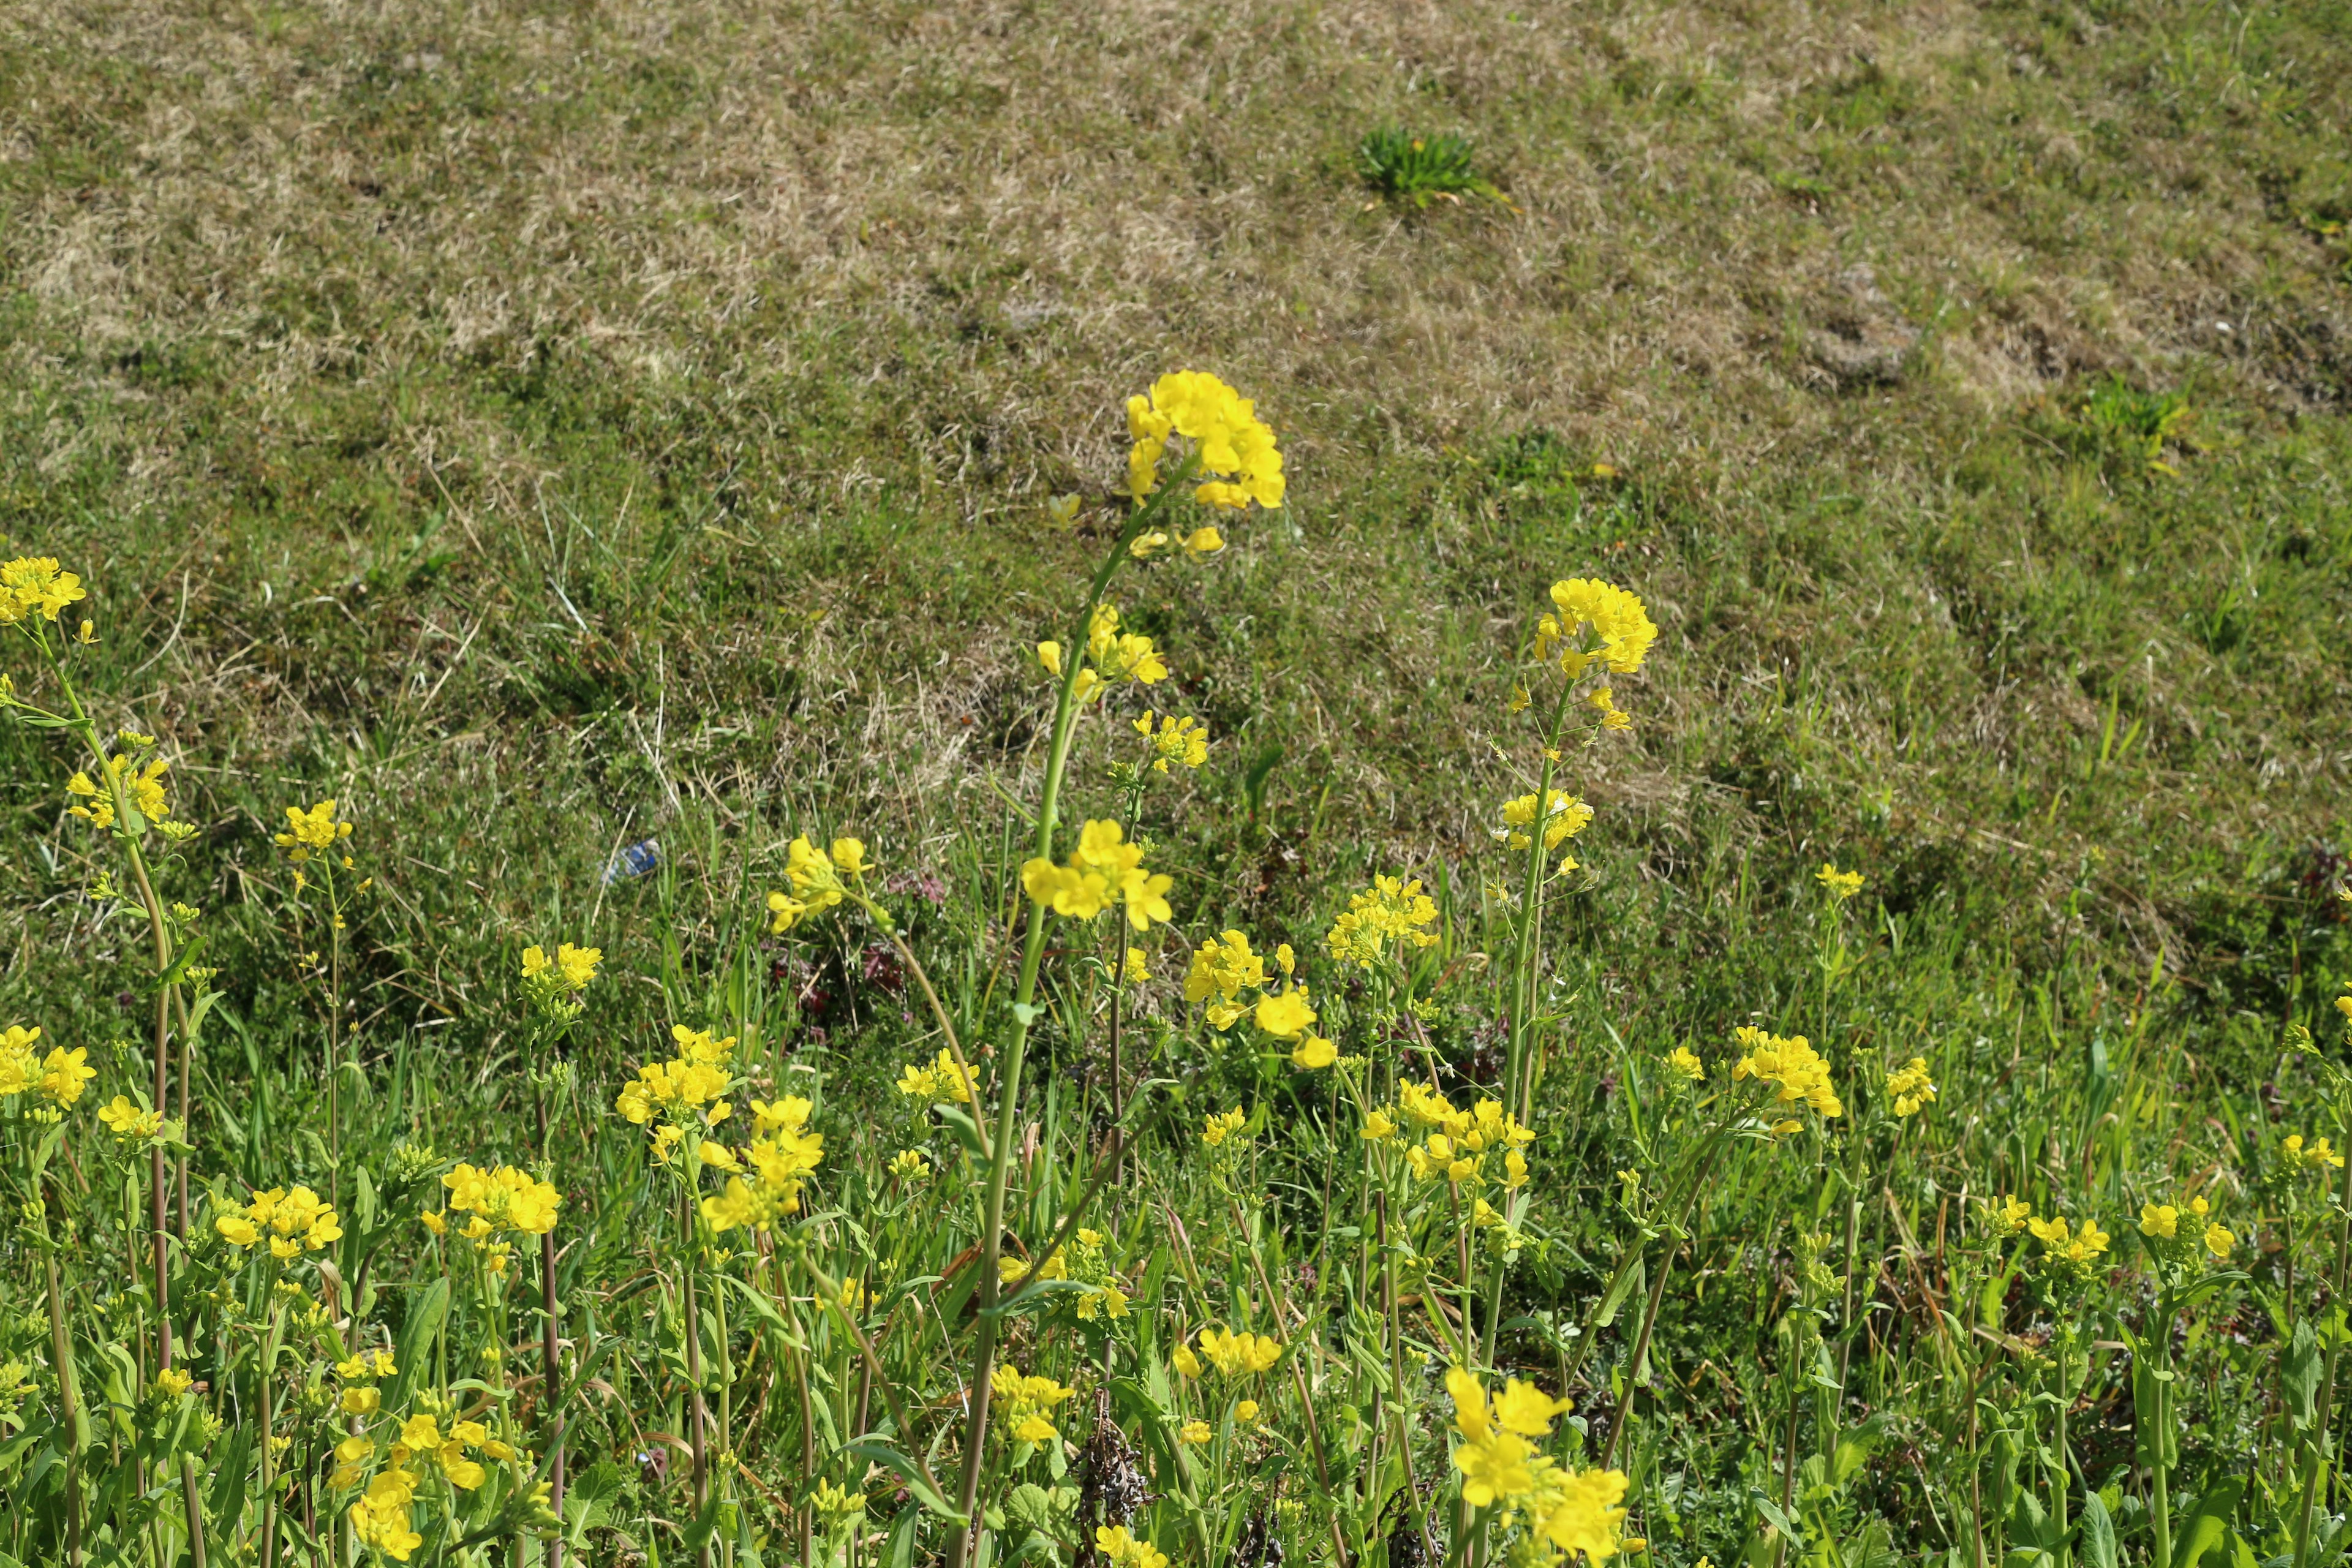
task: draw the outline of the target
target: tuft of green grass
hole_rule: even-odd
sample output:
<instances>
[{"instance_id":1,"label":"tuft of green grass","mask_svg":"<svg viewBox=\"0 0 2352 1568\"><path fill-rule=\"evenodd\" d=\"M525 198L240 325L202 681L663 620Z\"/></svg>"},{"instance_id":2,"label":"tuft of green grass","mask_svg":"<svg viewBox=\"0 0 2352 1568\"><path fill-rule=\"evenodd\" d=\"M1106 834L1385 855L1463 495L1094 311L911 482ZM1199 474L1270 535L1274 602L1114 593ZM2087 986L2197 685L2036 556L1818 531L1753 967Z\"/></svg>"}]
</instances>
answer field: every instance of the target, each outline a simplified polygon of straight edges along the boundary
<instances>
[{"instance_id":1,"label":"tuft of green grass","mask_svg":"<svg viewBox=\"0 0 2352 1568\"><path fill-rule=\"evenodd\" d=\"M1395 126L1383 126L1367 133L1357 148L1358 167L1366 183L1382 196L1425 209L1433 199L1459 201L1466 195L1502 200L1499 190L1475 169L1473 142L1459 134L1446 132L1422 133Z\"/></svg>"}]
</instances>

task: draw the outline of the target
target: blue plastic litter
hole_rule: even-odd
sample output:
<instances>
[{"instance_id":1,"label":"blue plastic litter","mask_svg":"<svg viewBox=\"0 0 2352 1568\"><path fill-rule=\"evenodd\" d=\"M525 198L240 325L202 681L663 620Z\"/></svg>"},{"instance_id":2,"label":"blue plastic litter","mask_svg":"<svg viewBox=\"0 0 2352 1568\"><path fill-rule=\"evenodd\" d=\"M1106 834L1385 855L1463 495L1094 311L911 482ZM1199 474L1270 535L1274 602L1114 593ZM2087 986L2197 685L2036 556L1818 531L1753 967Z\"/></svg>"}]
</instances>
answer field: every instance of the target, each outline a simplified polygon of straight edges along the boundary
<instances>
[{"instance_id":1,"label":"blue plastic litter","mask_svg":"<svg viewBox=\"0 0 2352 1568\"><path fill-rule=\"evenodd\" d=\"M625 847L616 854L603 874L603 882L607 885L644 876L656 868L661 858L657 840L647 839Z\"/></svg>"}]
</instances>

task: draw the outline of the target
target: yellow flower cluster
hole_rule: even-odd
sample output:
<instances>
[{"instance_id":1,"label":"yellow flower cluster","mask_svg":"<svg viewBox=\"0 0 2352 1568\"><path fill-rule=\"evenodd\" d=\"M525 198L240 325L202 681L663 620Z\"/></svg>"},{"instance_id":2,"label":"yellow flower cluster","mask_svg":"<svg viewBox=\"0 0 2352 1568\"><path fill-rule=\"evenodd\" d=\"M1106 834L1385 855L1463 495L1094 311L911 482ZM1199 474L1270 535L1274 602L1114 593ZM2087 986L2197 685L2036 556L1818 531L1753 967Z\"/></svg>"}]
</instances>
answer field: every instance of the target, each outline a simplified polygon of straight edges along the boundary
<instances>
[{"instance_id":1,"label":"yellow flower cluster","mask_svg":"<svg viewBox=\"0 0 2352 1568\"><path fill-rule=\"evenodd\" d=\"M1734 1066L1734 1082L1751 1078L1778 1087L1777 1100L1783 1105L1806 1104L1826 1121L1843 1116L1843 1105L1830 1079L1828 1065L1804 1037L1784 1037L1745 1025L1735 1031L1736 1041L1745 1053ZM1782 1132L1794 1132L1802 1124L1786 1120L1774 1129Z\"/></svg>"},{"instance_id":2,"label":"yellow flower cluster","mask_svg":"<svg viewBox=\"0 0 2352 1568\"><path fill-rule=\"evenodd\" d=\"M803 834L788 845L786 875L793 889L793 893L770 892L765 902L772 915L772 933L782 934L804 920L840 904L846 895L842 877L862 878L870 868L864 843L853 837L836 837L827 850L817 847Z\"/></svg>"},{"instance_id":3,"label":"yellow flower cluster","mask_svg":"<svg viewBox=\"0 0 2352 1568\"><path fill-rule=\"evenodd\" d=\"M1587 701L1597 710L1602 728L1610 730L1631 730L1633 722L1631 715L1615 704L1612 689L1604 686L1594 689L1588 696Z\"/></svg>"},{"instance_id":4,"label":"yellow flower cluster","mask_svg":"<svg viewBox=\"0 0 2352 1568\"><path fill-rule=\"evenodd\" d=\"M1192 955L1182 991L1188 1004L1207 1004L1206 1016L1212 1029L1221 1035L1246 1016L1261 1032L1276 1040L1296 1042L1290 1058L1296 1066L1310 1069L1327 1067L1338 1059L1336 1044L1312 1032L1318 1018L1308 986L1296 977L1296 954L1287 943L1278 945L1273 956L1283 979L1279 988L1266 969L1264 956L1254 952L1244 932L1229 929L1219 938L1203 943ZM1254 1000L1244 994L1255 991Z\"/></svg>"},{"instance_id":5,"label":"yellow flower cluster","mask_svg":"<svg viewBox=\"0 0 2352 1568\"><path fill-rule=\"evenodd\" d=\"M1389 942L1425 949L1441 940L1430 928L1437 920L1438 910L1418 879L1408 881L1392 876L1375 876L1372 887L1351 895L1348 909L1337 917L1326 938L1327 950L1335 960L1372 969Z\"/></svg>"},{"instance_id":6,"label":"yellow flower cluster","mask_svg":"<svg viewBox=\"0 0 2352 1568\"><path fill-rule=\"evenodd\" d=\"M993 1398L1003 1405L1002 1417L1017 1441L1039 1445L1057 1439L1059 1433L1046 1415L1055 1406L1073 1397L1076 1390L1045 1376L1025 1376L1010 1364L1001 1363L992 1368L991 1387Z\"/></svg>"},{"instance_id":7,"label":"yellow flower cluster","mask_svg":"<svg viewBox=\"0 0 2352 1568\"><path fill-rule=\"evenodd\" d=\"M512 1166L501 1166L487 1171L462 1163L443 1177L448 1209L474 1215L466 1234L478 1241L493 1230L505 1229L536 1236L553 1229L562 1200L556 1187Z\"/></svg>"},{"instance_id":8,"label":"yellow flower cluster","mask_svg":"<svg viewBox=\"0 0 2352 1568\"><path fill-rule=\"evenodd\" d=\"M1903 1068L1888 1074L1887 1088L1894 1100L1894 1114L1899 1118L1906 1118L1916 1112L1926 1104L1937 1100L1937 1088L1929 1075L1925 1058L1915 1057Z\"/></svg>"},{"instance_id":9,"label":"yellow flower cluster","mask_svg":"<svg viewBox=\"0 0 2352 1568\"><path fill-rule=\"evenodd\" d=\"M1191 768L1198 768L1205 763L1209 742L1207 726L1200 721L1188 717L1160 716L1147 709L1141 717L1134 721L1134 729L1150 742L1154 757L1152 767L1160 773L1167 773L1173 763Z\"/></svg>"},{"instance_id":10,"label":"yellow flower cluster","mask_svg":"<svg viewBox=\"0 0 2352 1568\"><path fill-rule=\"evenodd\" d=\"M1223 1376L1234 1377L1263 1373L1271 1370L1278 1363L1284 1347L1271 1337L1243 1331L1223 1331L1212 1328L1203 1330L1198 1337L1201 1351Z\"/></svg>"},{"instance_id":11,"label":"yellow flower cluster","mask_svg":"<svg viewBox=\"0 0 2352 1568\"><path fill-rule=\"evenodd\" d=\"M675 1025L671 1033L679 1054L672 1059L641 1065L636 1078L622 1089L615 1101L618 1111L633 1124L645 1125L659 1112L673 1122L723 1096L731 1079L729 1068L737 1038L714 1039L709 1033ZM722 1105L714 1108L710 1121L723 1121L732 1109Z\"/></svg>"},{"instance_id":12,"label":"yellow flower cluster","mask_svg":"<svg viewBox=\"0 0 2352 1568\"><path fill-rule=\"evenodd\" d=\"M1247 1112L1237 1108L1229 1111L1210 1113L1206 1118L1202 1140L1204 1146L1213 1149L1223 1146L1247 1121Z\"/></svg>"},{"instance_id":13,"label":"yellow flower cluster","mask_svg":"<svg viewBox=\"0 0 2352 1568\"><path fill-rule=\"evenodd\" d=\"M340 1400L340 1408L348 1415L364 1416L375 1414L381 1406L381 1392L372 1384L378 1379L397 1374L395 1358L387 1351L379 1349L371 1355L357 1354L335 1365L336 1377L344 1384ZM355 1476L348 1479L338 1479L337 1486L349 1485Z\"/></svg>"},{"instance_id":14,"label":"yellow flower cluster","mask_svg":"<svg viewBox=\"0 0 2352 1568\"><path fill-rule=\"evenodd\" d=\"M1159 465L1171 435L1181 436L1196 443L1202 473L1210 476L1195 489L1195 500L1207 504L1242 510L1252 501L1269 509L1280 507L1285 492L1282 459L1273 431L1255 416L1253 404L1213 374L1181 370L1158 378L1147 395L1130 396L1127 407L1131 447L1129 464L1129 491L1139 503L1156 489Z\"/></svg>"},{"instance_id":15,"label":"yellow flower cluster","mask_svg":"<svg viewBox=\"0 0 2352 1568\"><path fill-rule=\"evenodd\" d=\"M1859 871L1842 871L1832 863L1824 862L1816 874L1816 881L1836 900L1842 902L1856 896L1864 886L1865 879Z\"/></svg>"},{"instance_id":16,"label":"yellow flower cluster","mask_svg":"<svg viewBox=\"0 0 2352 1568\"><path fill-rule=\"evenodd\" d=\"M1449 1371L1445 1383L1456 1410L1454 1465L1463 1474L1463 1498L1475 1509L1502 1506L1506 1521L1525 1519L1533 1542L1547 1561L1581 1552L1595 1567L1620 1552L1627 1479L1620 1470L1567 1470L1534 1443L1549 1436L1554 1420L1570 1406L1515 1378L1491 1399L1476 1378L1458 1366Z\"/></svg>"},{"instance_id":17,"label":"yellow flower cluster","mask_svg":"<svg viewBox=\"0 0 2352 1568\"><path fill-rule=\"evenodd\" d=\"M895 1085L903 1096L934 1104L971 1104L978 1084L976 1068L967 1076L965 1069L959 1066L952 1052L942 1048L932 1065L910 1065L903 1068Z\"/></svg>"},{"instance_id":18,"label":"yellow flower cluster","mask_svg":"<svg viewBox=\"0 0 2352 1568\"><path fill-rule=\"evenodd\" d=\"M84 1084L97 1075L87 1064L87 1048L53 1047L44 1058L35 1048L42 1030L11 1026L0 1034L0 1098L12 1098L36 1090L58 1107L70 1106L79 1100Z\"/></svg>"},{"instance_id":19,"label":"yellow flower cluster","mask_svg":"<svg viewBox=\"0 0 2352 1568\"><path fill-rule=\"evenodd\" d=\"M1540 815L1544 849L1549 852L1582 831L1595 814L1591 806L1563 790L1549 790L1539 813L1538 795L1532 793L1507 801L1503 808L1504 826L1490 830L1495 837L1511 850L1526 849L1532 844L1532 833ZM1561 876L1578 868L1573 855L1565 855L1556 869Z\"/></svg>"},{"instance_id":20,"label":"yellow flower cluster","mask_svg":"<svg viewBox=\"0 0 2352 1568\"><path fill-rule=\"evenodd\" d=\"M2036 1217L2026 1217L2024 1226L2042 1245L2044 1263L2078 1277L2086 1277L2099 1257L2106 1251L2113 1238L2094 1221L2085 1220L2079 1231L2073 1231L2064 1216L2057 1216L2046 1221Z\"/></svg>"},{"instance_id":21,"label":"yellow flower cluster","mask_svg":"<svg viewBox=\"0 0 2352 1568\"><path fill-rule=\"evenodd\" d=\"M314 1251L327 1247L343 1236L336 1210L324 1203L305 1184L288 1189L273 1188L255 1193L249 1203L240 1207L232 1205L215 1218L216 1231L236 1247L252 1247L266 1235L272 1257L282 1263L299 1258L306 1248Z\"/></svg>"},{"instance_id":22,"label":"yellow flower cluster","mask_svg":"<svg viewBox=\"0 0 2352 1568\"><path fill-rule=\"evenodd\" d=\"M1170 670L1149 636L1120 631L1120 613L1110 604L1097 605L1089 618L1086 658L1076 674L1073 696L1082 707L1112 682L1125 679L1150 686L1167 679ZM1041 666L1056 678L1063 673L1064 650L1059 641L1048 640L1038 643L1036 650Z\"/></svg>"},{"instance_id":23,"label":"yellow flower cluster","mask_svg":"<svg viewBox=\"0 0 2352 1568\"><path fill-rule=\"evenodd\" d=\"M1530 1172L1521 1150L1534 1140L1534 1131L1517 1121L1497 1100L1481 1099L1470 1111L1456 1108L1434 1088L1406 1080L1398 1087L1398 1106L1403 1116L1425 1135L1421 1142L1407 1146L1404 1156L1414 1177L1424 1182L1443 1178L1456 1185L1482 1184L1488 1179L1487 1160L1499 1155L1502 1165L1501 1185L1507 1191L1525 1186ZM1374 1110L1360 1133L1376 1142L1395 1135L1400 1128L1395 1117L1386 1110Z\"/></svg>"},{"instance_id":24,"label":"yellow flower cluster","mask_svg":"<svg viewBox=\"0 0 2352 1568\"><path fill-rule=\"evenodd\" d=\"M412 1525L411 1506L418 1479L414 1473L398 1467L375 1475L363 1496L352 1504L349 1515L356 1542L404 1563L423 1539ZM372 1452L373 1444L363 1437L345 1439L345 1444L366 1443ZM338 1455L342 1453L344 1445L338 1445Z\"/></svg>"},{"instance_id":25,"label":"yellow flower cluster","mask_svg":"<svg viewBox=\"0 0 2352 1568\"><path fill-rule=\"evenodd\" d=\"M1556 609L1539 620L1535 656L1543 660L1559 647L1560 668L1571 680L1580 677L1595 658L1613 671L1625 674L1637 670L1659 633L1638 596L1601 580L1571 579L1555 583L1549 593ZM1590 639L1580 632L1589 626Z\"/></svg>"},{"instance_id":26,"label":"yellow flower cluster","mask_svg":"<svg viewBox=\"0 0 2352 1568\"><path fill-rule=\"evenodd\" d=\"M57 559L18 557L0 565L0 624L16 624L36 616L55 623L63 608L86 597L79 578L73 573L61 571Z\"/></svg>"},{"instance_id":27,"label":"yellow flower cluster","mask_svg":"<svg viewBox=\"0 0 2352 1568\"><path fill-rule=\"evenodd\" d=\"M1134 1538L1126 1526L1101 1525L1097 1527L1095 1541L1097 1549L1109 1568L1169 1568L1170 1558L1148 1542ZM1189 1426L1185 1433L1186 1440L1193 1441ZM1190 1426L1203 1426L1197 1422Z\"/></svg>"},{"instance_id":28,"label":"yellow flower cluster","mask_svg":"<svg viewBox=\"0 0 2352 1568\"><path fill-rule=\"evenodd\" d=\"M748 1163L752 1179L747 1183L740 1174L730 1174L721 1194L703 1199L701 1209L706 1220L718 1234L742 1225L763 1232L778 1218L800 1212L802 1188L824 1161L824 1137L806 1131L813 1106L808 1099L787 1096L773 1104L753 1101L754 1140L739 1159L721 1146L707 1142L700 1146L703 1161L730 1173Z\"/></svg>"},{"instance_id":29,"label":"yellow flower cluster","mask_svg":"<svg viewBox=\"0 0 2352 1568\"><path fill-rule=\"evenodd\" d=\"M2185 1211L2171 1205L2143 1205L2138 1228L2159 1256L2177 1262L2191 1253L2200 1242L2215 1259L2228 1258L2237 1243L2233 1232L2210 1217L2210 1205L2206 1198L2200 1196L2191 1199ZM2185 1217L2191 1222L2185 1235L2180 1223ZM2197 1220L2207 1221L2201 1233L2194 1226ZM2039 1222L2035 1222L2035 1234L2040 1237Z\"/></svg>"},{"instance_id":30,"label":"yellow flower cluster","mask_svg":"<svg viewBox=\"0 0 2352 1568\"><path fill-rule=\"evenodd\" d=\"M568 942L561 943L552 961L539 945L527 946L522 955L523 978L527 988L537 984L551 993L559 991L576 993L584 992L594 977L603 955L600 948L581 948Z\"/></svg>"},{"instance_id":31,"label":"yellow flower cluster","mask_svg":"<svg viewBox=\"0 0 2352 1568\"><path fill-rule=\"evenodd\" d=\"M160 1112L135 1105L124 1096L118 1094L111 1101L98 1110L99 1121L125 1143L146 1142L152 1139L161 1131L164 1120Z\"/></svg>"},{"instance_id":32,"label":"yellow flower cluster","mask_svg":"<svg viewBox=\"0 0 2352 1568\"><path fill-rule=\"evenodd\" d=\"M436 1464L453 1488L470 1491L482 1487L488 1478L486 1467L469 1455L469 1449L499 1463L517 1458L514 1447L491 1436L482 1423L467 1420L455 1421L445 1436L434 1414L417 1414L406 1418L389 1451L389 1468L377 1473L348 1512L357 1540L403 1563L422 1541L413 1527L411 1509L421 1477L408 1466L421 1458ZM356 1485L367 1462L375 1456L375 1440L357 1432L342 1439L335 1448L338 1465L331 1483L339 1489Z\"/></svg>"},{"instance_id":33,"label":"yellow flower cluster","mask_svg":"<svg viewBox=\"0 0 2352 1568\"><path fill-rule=\"evenodd\" d=\"M138 813L152 823L167 821L171 810L163 782L170 765L160 758L150 758L142 766L131 752L106 753L100 761L111 785L119 785ZM79 800L68 808L68 815L89 821L97 828L105 829L115 822L113 788L98 784L88 773L78 771L69 777L66 789ZM126 742L152 743L152 738L125 733Z\"/></svg>"},{"instance_id":34,"label":"yellow flower cluster","mask_svg":"<svg viewBox=\"0 0 2352 1568\"><path fill-rule=\"evenodd\" d=\"M1043 857L1030 858L1023 867L1023 884L1031 899L1066 918L1091 920L1114 905L1123 905L1130 928L1147 931L1154 921L1168 922L1173 914L1164 894L1172 887L1172 878L1148 872L1142 866L1143 847L1125 841L1121 826L1113 821L1091 820L1083 824L1075 851L1066 865L1058 866Z\"/></svg>"},{"instance_id":35,"label":"yellow flower cluster","mask_svg":"<svg viewBox=\"0 0 2352 1568\"><path fill-rule=\"evenodd\" d=\"M2291 1134L2284 1139L2282 1147L2284 1155L2288 1163L2313 1171L2345 1168L2346 1157L2331 1149L2329 1138L2323 1136L2306 1147L2305 1139L2299 1134Z\"/></svg>"},{"instance_id":36,"label":"yellow flower cluster","mask_svg":"<svg viewBox=\"0 0 2352 1568\"><path fill-rule=\"evenodd\" d=\"M288 830L274 836L274 842L287 850L290 860L299 865L309 860L314 853L332 847L338 841L350 836L353 826L348 821L337 820L338 802L331 796L307 811L295 807L287 807Z\"/></svg>"},{"instance_id":37,"label":"yellow flower cluster","mask_svg":"<svg viewBox=\"0 0 2352 1568\"><path fill-rule=\"evenodd\" d=\"M1702 1059L1686 1046L1678 1046L1664 1058L1668 1069L1688 1081L1698 1082L1704 1078L1706 1069Z\"/></svg>"},{"instance_id":38,"label":"yellow flower cluster","mask_svg":"<svg viewBox=\"0 0 2352 1568\"><path fill-rule=\"evenodd\" d=\"M1087 1288L1082 1292L1069 1292L1076 1317L1083 1321L1126 1319L1130 1302L1106 1258L1102 1233L1090 1227L1082 1227L1045 1265L1037 1277L1042 1280L1068 1280ZM1009 1286L1029 1277L1030 1264L1015 1257L999 1258L1000 1284Z\"/></svg>"}]
</instances>

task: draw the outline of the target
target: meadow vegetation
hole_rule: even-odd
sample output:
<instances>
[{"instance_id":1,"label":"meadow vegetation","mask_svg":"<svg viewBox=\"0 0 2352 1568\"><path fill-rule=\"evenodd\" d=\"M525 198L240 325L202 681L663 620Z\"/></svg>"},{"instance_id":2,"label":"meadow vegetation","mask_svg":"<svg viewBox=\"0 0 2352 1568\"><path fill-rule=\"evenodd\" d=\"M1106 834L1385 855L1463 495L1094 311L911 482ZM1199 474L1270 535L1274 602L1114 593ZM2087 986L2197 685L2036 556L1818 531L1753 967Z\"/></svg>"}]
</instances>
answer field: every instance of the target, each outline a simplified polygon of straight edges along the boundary
<instances>
[{"instance_id":1,"label":"meadow vegetation","mask_svg":"<svg viewBox=\"0 0 2352 1568\"><path fill-rule=\"evenodd\" d=\"M2352 500L2352 8L2198 5L924 5L0 4L0 541L5 618L0 1011L0 1469L16 1562L648 1562L1430 1563L1646 1556L1654 1565L2332 1563L2343 1554L2344 1015Z\"/></svg>"}]
</instances>

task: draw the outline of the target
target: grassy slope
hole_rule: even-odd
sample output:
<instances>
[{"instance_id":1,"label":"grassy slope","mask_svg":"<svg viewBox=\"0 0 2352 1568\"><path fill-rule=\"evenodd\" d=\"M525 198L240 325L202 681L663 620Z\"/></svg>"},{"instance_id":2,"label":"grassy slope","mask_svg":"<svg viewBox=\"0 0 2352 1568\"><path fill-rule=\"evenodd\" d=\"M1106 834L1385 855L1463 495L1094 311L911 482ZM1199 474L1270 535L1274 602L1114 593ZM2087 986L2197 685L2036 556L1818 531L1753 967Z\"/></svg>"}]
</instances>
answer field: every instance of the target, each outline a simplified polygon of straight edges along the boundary
<instances>
[{"instance_id":1,"label":"grassy slope","mask_svg":"<svg viewBox=\"0 0 2352 1568\"><path fill-rule=\"evenodd\" d=\"M2213 5L432 5L10 6L0 17L0 526L13 547L63 554L98 586L100 679L173 743L204 838L187 876L241 936L222 950L262 1037L281 1019L290 951L268 913L267 818L314 787L356 801L389 896L363 926L377 1042L420 1018L482 1037L491 945L575 921L616 837L824 818L894 847L959 816L994 834L978 769L1019 763L1032 694L1017 669L1087 550L1039 526L1038 499L1116 480L1118 398L1170 365L1211 367L1255 395L1285 436L1297 502L1205 574L1151 575L1127 595L1222 748L1179 829L1191 916L1307 930L1345 871L1469 855L1507 775L1491 761L1506 649L1554 576L1596 571L1644 593L1668 634L1650 671L1621 693L1643 723L1595 777L1590 995L1629 1039L1717 1029L1804 986L1802 878L1824 857L1859 866L1949 954L1941 969L1880 965L1890 1009L2009 1028L2036 980L2129 997L2159 953L2180 977L2184 1038L2261 1040L2336 967L2318 845L2341 841L2352 448L2352 10L2324 0L2241 14ZM5 743L16 821L65 858L11 858L15 1007L89 947L50 755L19 733ZM1386 120L1469 132L1518 209L1367 210L1348 163L1361 131ZM2192 403L2169 479L2081 416L2085 388L2108 374ZM601 906L598 937L636 968L672 918L692 969L714 919L629 889ZM1281 748L1252 822L1243 776Z\"/></svg>"}]
</instances>

